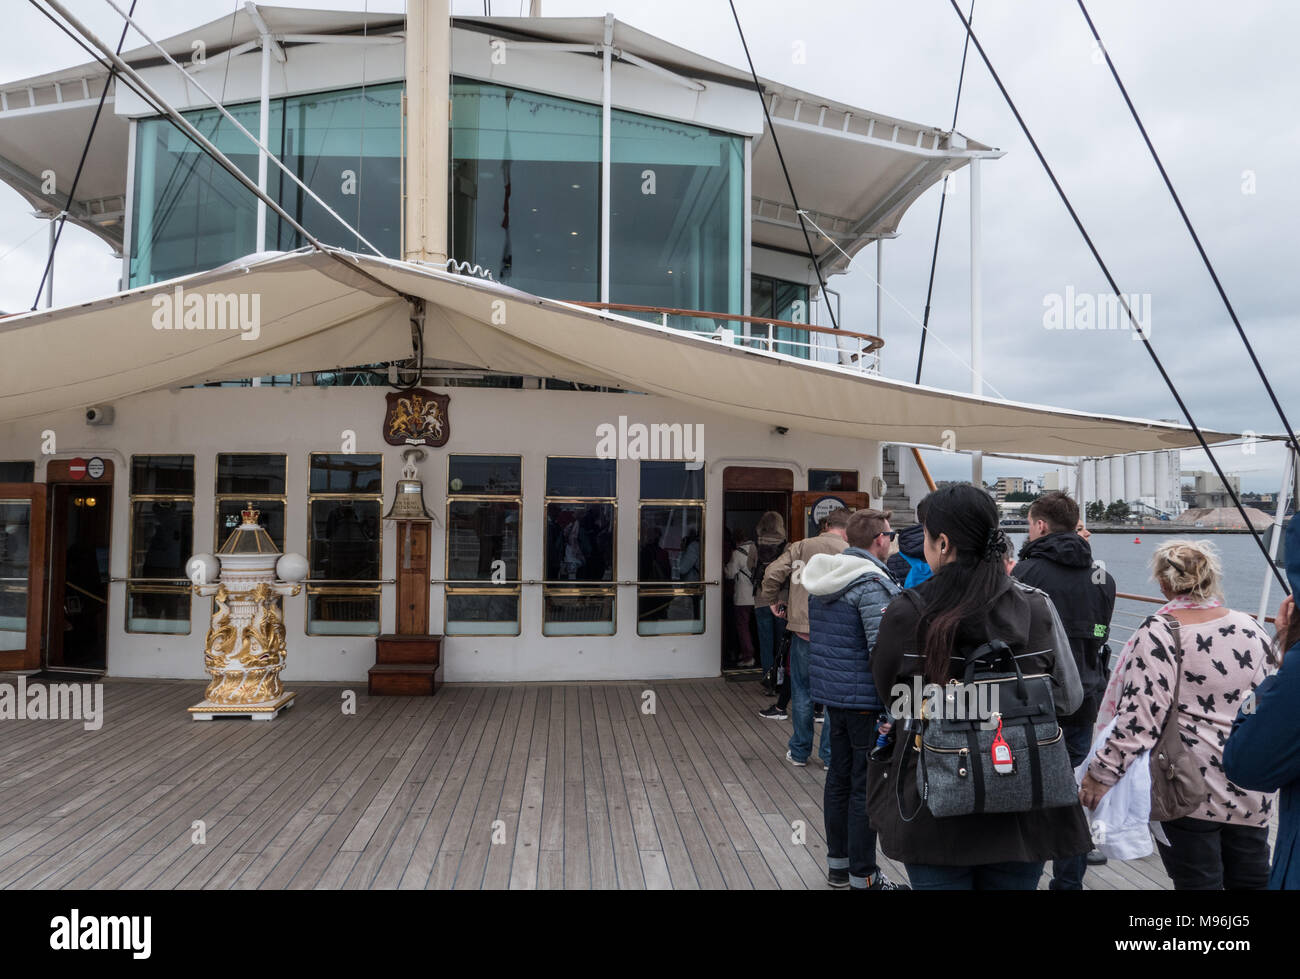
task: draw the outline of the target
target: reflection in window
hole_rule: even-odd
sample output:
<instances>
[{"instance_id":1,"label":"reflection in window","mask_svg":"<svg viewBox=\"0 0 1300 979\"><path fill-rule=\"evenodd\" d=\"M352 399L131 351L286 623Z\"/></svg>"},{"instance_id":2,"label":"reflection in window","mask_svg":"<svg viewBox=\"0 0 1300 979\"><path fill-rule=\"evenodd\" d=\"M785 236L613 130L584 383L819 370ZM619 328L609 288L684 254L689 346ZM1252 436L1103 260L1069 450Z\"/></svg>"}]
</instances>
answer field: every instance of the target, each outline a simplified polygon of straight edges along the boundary
<instances>
[{"instance_id":1,"label":"reflection in window","mask_svg":"<svg viewBox=\"0 0 1300 979\"><path fill-rule=\"evenodd\" d=\"M35 464L31 461L2 461L0 465L0 483L26 483L34 481Z\"/></svg>"},{"instance_id":2,"label":"reflection in window","mask_svg":"<svg viewBox=\"0 0 1300 979\"><path fill-rule=\"evenodd\" d=\"M31 501L24 499L0 499L0 651L25 650L27 646L28 589L30 567Z\"/></svg>"},{"instance_id":3,"label":"reflection in window","mask_svg":"<svg viewBox=\"0 0 1300 979\"><path fill-rule=\"evenodd\" d=\"M640 496L642 500L705 500L703 466L688 468L686 463L670 461L642 461L641 466L641 491Z\"/></svg>"},{"instance_id":4,"label":"reflection in window","mask_svg":"<svg viewBox=\"0 0 1300 979\"><path fill-rule=\"evenodd\" d=\"M614 634L614 598L616 521L615 460L552 458L547 460L547 491L546 504L543 635Z\"/></svg>"},{"instance_id":5,"label":"reflection in window","mask_svg":"<svg viewBox=\"0 0 1300 979\"><path fill-rule=\"evenodd\" d=\"M386 255L396 255L399 243L401 83L390 84L270 100L268 148L324 201ZM130 283L133 287L211 268L259 250L256 234L257 198L164 118L140 119L136 131ZM366 247L272 164L268 169L268 188L290 214L325 242L360 251ZM259 156L255 145L213 107L182 113L199 131L225 153L243 173L256 180ZM269 212L267 249L290 249L300 245L295 231ZM259 132L259 104L252 102L227 106L227 110L251 133Z\"/></svg>"},{"instance_id":6,"label":"reflection in window","mask_svg":"<svg viewBox=\"0 0 1300 979\"><path fill-rule=\"evenodd\" d=\"M193 552L194 457L190 455L144 456L132 456L130 487L131 524L127 592L127 632L187 635L190 631L191 589L185 566Z\"/></svg>"},{"instance_id":7,"label":"reflection in window","mask_svg":"<svg viewBox=\"0 0 1300 979\"><path fill-rule=\"evenodd\" d=\"M601 107L490 84L460 80L452 84L452 162L450 216L453 257L489 268L495 279L534 294L570 300L599 299Z\"/></svg>"},{"instance_id":8,"label":"reflection in window","mask_svg":"<svg viewBox=\"0 0 1300 979\"><path fill-rule=\"evenodd\" d=\"M744 291L743 264L745 198L744 193L744 139L698 127L614 109L611 124L610 298L612 302L743 314ZM669 326L712 332L716 327L712 319L671 316Z\"/></svg>"},{"instance_id":9,"label":"reflection in window","mask_svg":"<svg viewBox=\"0 0 1300 979\"><path fill-rule=\"evenodd\" d=\"M825 470L813 469L809 471L808 490L814 492L837 491L858 491L858 471Z\"/></svg>"},{"instance_id":10,"label":"reflection in window","mask_svg":"<svg viewBox=\"0 0 1300 979\"><path fill-rule=\"evenodd\" d=\"M799 323L809 323L809 289L807 285L754 274L751 278L751 315ZM810 359L809 331L788 327L766 327L761 324L750 324L750 336L766 338L776 341L770 348L778 353ZM769 345L763 342L751 341L752 346L769 349Z\"/></svg>"},{"instance_id":11,"label":"reflection in window","mask_svg":"<svg viewBox=\"0 0 1300 979\"><path fill-rule=\"evenodd\" d=\"M703 632L704 504L703 470L687 470L684 463L662 462L641 462L641 503L638 542L638 636ZM667 500L691 500L696 502L668 503Z\"/></svg>"},{"instance_id":12,"label":"reflection in window","mask_svg":"<svg viewBox=\"0 0 1300 979\"><path fill-rule=\"evenodd\" d=\"M382 456L376 453L312 453L310 459L308 515L308 557L310 572L307 588L307 632L319 635L373 635L379 632L382 555Z\"/></svg>"},{"instance_id":13,"label":"reflection in window","mask_svg":"<svg viewBox=\"0 0 1300 979\"><path fill-rule=\"evenodd\" d=\"M519 634L520 552L522 506L520 457L451 455L449 459L447 526L445 633L450 634Z\"/></svg>"},{"instance_id":14,"label":"reflection in window","mask_svg":"<svg viewBox=\"0 0 1300 979\"><path fill-rule=\"evenodd\" d=\"M449 474L448 495L518 496L521 492L519 456L491 456L453 455L449 457L448 470Z\"/></svg>"},{"instance_id":15,"label":"reflection in window","mask_svg":"<svg viewBox=\"0 0 1300 979\"><path fill-rule=\"evenodd\" d=\"M286 482L286 455L253 453L249 454L219 454L217 458L215 546L219 548L242 521L242 512L251 503L259 513L259 522L280 551L284 551L285 490Z\"/></svg>"}]
</instances>

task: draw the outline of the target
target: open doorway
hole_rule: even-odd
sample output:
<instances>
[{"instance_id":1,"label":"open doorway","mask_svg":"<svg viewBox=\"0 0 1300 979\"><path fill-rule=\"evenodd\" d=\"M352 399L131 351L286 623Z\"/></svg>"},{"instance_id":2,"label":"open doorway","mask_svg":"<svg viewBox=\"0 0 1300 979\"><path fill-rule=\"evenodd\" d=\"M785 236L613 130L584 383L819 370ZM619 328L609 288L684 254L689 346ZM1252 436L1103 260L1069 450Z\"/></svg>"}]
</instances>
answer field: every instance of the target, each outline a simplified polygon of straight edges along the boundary
<instances>
[{"instance_id":1,"label":"open doorway","mask_svg":"<svg viewBox=\"0 0 1300 979\"><path fill-rule=\"evenodd\" d=\"M766 511L776 511L788 525L793 479L790 469L762 467L728 467L724 472L722 547L724 569L730 561L739 535L753 539L756 525ZM757 632L752 611L747 615L743 605L737 615L736 583L724 577L723 595L724 613L721 634L720 665L722 674L736 679L750 673L756 679L762 672ZM742 666L748 652L753 652L753 665ZM748 644L740 632L745 627L749 630ZM760 583L755 581L753 589L756 595Z\"/></svg>"},{"instance_id":2,"label":"open doorway","mask_svg":"<svg viewBox=\"0 0 1300 979\"><path fill-rule=\"evenodd\" d=\"M52 462L47 473L49 525L49 597L45 664L46 669L99 672L106 670L112 493L111 463L97 460L96 479L76 476L86 470L79 459L71 464Z\"/></svg>"}]
</instances>

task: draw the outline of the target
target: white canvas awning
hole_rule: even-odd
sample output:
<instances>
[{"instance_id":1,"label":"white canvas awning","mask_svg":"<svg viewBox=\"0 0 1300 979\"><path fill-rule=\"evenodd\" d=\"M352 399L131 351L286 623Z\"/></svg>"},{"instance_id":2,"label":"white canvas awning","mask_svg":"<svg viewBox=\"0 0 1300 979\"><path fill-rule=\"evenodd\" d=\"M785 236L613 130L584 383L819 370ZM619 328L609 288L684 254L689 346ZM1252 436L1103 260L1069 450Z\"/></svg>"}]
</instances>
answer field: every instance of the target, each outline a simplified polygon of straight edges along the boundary
<instances>
[{"instance_id":1,"label":"white canvas awning","mask_svg":"<svg viewBox=\"0 0 1300 979\"><path fill-rule=\"evenodd\" d=\"M573 381L662 395L679 402L798 431L891 442L950 445L958 449L1077 456L1194 446L1195 436L1184 426L1135 418L1104 416L950 392L859 373L852 369L720 343L709 338L525 294L499 284L406 263L341 253L373 280L322 253L300 252L249 257L226 267L74 306L0 319L0 422L112 401L150 390L255 376L326 370L401 359L411 354L410 303L378 283L426 302L425 362ZM175 305L178 288L182 297L201 296L206 317L209 296L257 297L258 336L235 329L155 329L163 301ZM1211 442L1233 438L1229 433L1205 432Z\"/></svg>"}]
</instances>

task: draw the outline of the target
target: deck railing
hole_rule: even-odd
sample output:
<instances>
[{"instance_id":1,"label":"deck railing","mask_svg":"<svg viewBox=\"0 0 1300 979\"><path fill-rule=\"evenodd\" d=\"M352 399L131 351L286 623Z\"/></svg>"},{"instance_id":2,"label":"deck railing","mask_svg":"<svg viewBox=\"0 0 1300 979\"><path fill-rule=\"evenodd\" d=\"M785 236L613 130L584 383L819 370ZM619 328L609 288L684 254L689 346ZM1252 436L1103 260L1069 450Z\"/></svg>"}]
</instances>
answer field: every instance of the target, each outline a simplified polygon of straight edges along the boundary
<instances>
[{"instance_id":1,"label":"deck railing","mask_svg":"<svg viewBox=\"0 0 1300 979\"><path fill-rule=\"evenodd\" d=\"M1114 669L1119 654L1137 629L1149 617L1146 613L1117 605L1112 614L1110 638L1111 658L1111 665ZM1117 592L1116 599L1125 601L1161 605L1166 603L1168 599L1129 593ZM1274 616L1265 616L1265 623L1274 624Z\"/></svg>"},{"instance_id":2,"label":"deck railing","mask_svg":"<svg viewBox=\"0 0 1300 979\"><path fill-rule=\"evenodd\" d=\"M570 305L622 313L651 314L665 327L708 336L722 342L799 357L815 362L838 364L865 373L879 373L879 352L885 341L878 336L799 322L736 314L678 308L581 301ZM675 325L682 320L695 324L711 324L712 329ZM779 336L781 330L793 332L794 336ZM799 334L807 334L807 340L797 338Z\"/></svg>"}]
</instances>

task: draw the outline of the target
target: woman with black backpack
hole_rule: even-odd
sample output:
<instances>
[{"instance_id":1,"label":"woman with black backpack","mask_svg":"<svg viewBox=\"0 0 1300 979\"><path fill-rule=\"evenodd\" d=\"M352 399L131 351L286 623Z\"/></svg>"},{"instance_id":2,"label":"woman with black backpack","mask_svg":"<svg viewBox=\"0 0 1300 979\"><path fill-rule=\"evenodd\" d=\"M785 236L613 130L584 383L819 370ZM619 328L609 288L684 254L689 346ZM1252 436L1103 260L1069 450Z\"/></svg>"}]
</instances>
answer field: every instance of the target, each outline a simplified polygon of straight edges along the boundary
<instances>
[{"instance_id":1,"label":"woman with black backpack","mask_svg":"<svg viewBox=\"0 0 1300 979\"><path fill-rule=\"evenodd\" d=\"M1074 785L1072 772L1051 731L1061 732L1053 715L1066 716L1079 706L1083 693L1065 632L1047 595L1006 575L1002 561L1005 545L994 502L985 491L965 483L940 489L925 498L924 554L934 576L895 598L884 613L871 665L876 686L897 716L889 733L893 743L872 753L868 787L870 816L885 854L905 865L913 889L1034 889L1046 861L1086 852L1091 846L1088 824L1077 798L1063 805ZM1013 671L1007 691L1037 689L1042 696L1034 709L1048 714L1037 727L1018 727L1017 710L1003 705L1009 740L1016 747L1014 763L1001 764L999 751L1006 748L1000 725L989 758L983 757L992 734L984 733L975 757L964 747L952 750L959 763L941 771L940 756L927 749L925 757L936 759L917 779L923 732L928 745L935 740L934 700L925 712L931 719L917 721L915 708L901 709L902 694L933 685L950 692L949 682L967 679L966 659L986 656L991 649ZM997 811L998 773L1035 778L1032 800L1021 806L998 799L1004 811ZM931 809L952 811L953 794L969 787L980 780L973 812L936 817ZM1010 732L1038 732L1031 747L1027 734ZM945 773L956 788L941 782Z\"/></svg>"}]
</instances>

